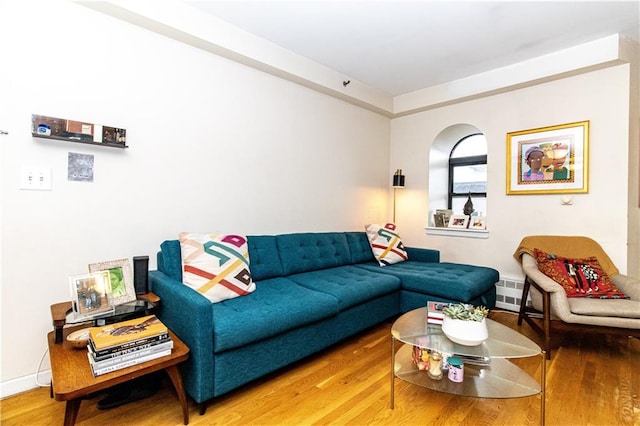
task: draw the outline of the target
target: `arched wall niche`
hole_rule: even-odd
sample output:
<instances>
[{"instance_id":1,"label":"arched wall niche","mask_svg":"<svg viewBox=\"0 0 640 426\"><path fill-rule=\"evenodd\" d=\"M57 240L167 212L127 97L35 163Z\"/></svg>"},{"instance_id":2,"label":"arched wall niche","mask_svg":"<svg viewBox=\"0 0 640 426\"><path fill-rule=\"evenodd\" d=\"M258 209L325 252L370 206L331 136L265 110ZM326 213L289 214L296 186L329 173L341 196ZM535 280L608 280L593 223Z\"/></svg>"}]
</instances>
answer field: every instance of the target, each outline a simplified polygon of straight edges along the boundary
<instances>
[{"instance_id":1,"label":"arched wall niche","mask_svg":"<svg viewBox=\"0 0 640 426\"><path fill-rule=\"evenodd\" d=\"M446 209L447 205L448 189L447 185L448 181L448 162L451 151L457 142L466 137L473 134L483 133L482 130L473 125L464 123L458 123L450 126L442 130L435 138L431 145L429 159L429 221L428 219L429 226L434 226L433 217L433 212L438 209Z\"/></svg>"}]
</instances>

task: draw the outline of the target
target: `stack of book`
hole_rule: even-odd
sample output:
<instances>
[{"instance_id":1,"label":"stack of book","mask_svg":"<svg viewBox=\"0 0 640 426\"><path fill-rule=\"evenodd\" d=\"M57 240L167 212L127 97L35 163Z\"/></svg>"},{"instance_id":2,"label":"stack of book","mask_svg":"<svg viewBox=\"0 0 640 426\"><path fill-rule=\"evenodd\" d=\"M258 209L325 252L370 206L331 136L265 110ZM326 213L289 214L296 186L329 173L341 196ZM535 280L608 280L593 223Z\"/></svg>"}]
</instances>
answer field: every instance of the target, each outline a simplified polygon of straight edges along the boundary
<instances>
[{"instance_id":1,"label":"stack of book","mask_svg":"<svg viewBox=\"0 0 640 426\"><path fill-rule=\"evenodd\" d=\"M448 306L450 304L445 302L427 301L426 308L427 306L427 324L437 324L441 325L444 320L444 316L443 312L444 307Z\"/></svg>"},{"instance_id":2,"label":"stack of book","mask_svg":"<svg viewBox=\"0 0 640 426\"><path fill-rule=\"evenodd\" d=\"M154 315L134 319L100 327L94 327L90 329L90 337L88 347L88 358L94 377L145 362L170 354L173 347L173 342L169 336L167 327Z\"/></svg>"}]
</instances>

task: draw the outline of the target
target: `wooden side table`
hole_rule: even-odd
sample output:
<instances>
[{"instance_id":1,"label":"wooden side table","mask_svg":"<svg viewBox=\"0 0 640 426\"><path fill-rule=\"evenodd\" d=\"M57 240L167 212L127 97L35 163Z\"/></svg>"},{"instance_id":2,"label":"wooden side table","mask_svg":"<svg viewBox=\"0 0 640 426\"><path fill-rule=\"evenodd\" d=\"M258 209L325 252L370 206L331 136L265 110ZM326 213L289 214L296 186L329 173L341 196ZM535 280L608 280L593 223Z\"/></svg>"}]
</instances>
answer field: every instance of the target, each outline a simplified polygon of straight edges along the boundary
<instances>
[{"instance_id":1,"label":"wooden side table","mask_svg":"<svg viewBox=\"0 0 640 426\"><path fill-rule=\"evenodd\" d=\"M77 418L82 398L90 394L160 370L166 371L176 391L182 408L184 425L188 425L189 421L188 405L178 364L187 360L189 355L189 349L173 332L168 331L174 343L171 354L160 358L102 375L94 377L87 357L87 349L75 349L66 340L66 335L83 326L63 328L63 343L56 343L57 330L47 333L50 357L52 380L52 393L54 398L59 401L66 401L64 424L66 426L74 425Z\"/></svg>"}]
</instances>

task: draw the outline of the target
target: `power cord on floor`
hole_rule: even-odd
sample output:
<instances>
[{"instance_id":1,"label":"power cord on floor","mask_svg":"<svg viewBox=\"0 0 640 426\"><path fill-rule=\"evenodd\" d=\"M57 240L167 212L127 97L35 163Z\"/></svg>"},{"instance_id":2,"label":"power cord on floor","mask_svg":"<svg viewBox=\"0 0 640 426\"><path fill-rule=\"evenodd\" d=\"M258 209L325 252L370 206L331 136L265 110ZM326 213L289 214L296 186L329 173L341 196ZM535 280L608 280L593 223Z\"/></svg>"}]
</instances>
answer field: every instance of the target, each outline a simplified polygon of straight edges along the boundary
<instances>
[{"instance_id":1,"label":"power cord on floor","mask_svg":"<svg viewBox=\"0 0 640 426\"><path fill-rule=\"evenodd\" d=\"M36 371L35 378L35 384L41 387L49 387L51 383L45 384L43 384L39 382L39 376L41 367L44 359L48 352L48 348L47 350L46 348L41 358Z\"/></svg>"}]
</instances>

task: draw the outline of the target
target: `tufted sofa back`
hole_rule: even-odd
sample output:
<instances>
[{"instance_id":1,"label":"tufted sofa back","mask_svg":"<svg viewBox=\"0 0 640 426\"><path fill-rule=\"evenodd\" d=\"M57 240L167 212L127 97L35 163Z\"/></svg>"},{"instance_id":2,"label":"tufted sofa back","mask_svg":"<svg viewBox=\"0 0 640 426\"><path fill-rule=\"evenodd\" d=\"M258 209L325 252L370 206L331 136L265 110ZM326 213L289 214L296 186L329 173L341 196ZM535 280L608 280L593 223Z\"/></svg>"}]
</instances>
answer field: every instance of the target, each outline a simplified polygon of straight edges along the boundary
<instances>
[{"instance_id":1,"label":"tufted sofa back","mask_svg":"<svg viewBox=\"0 0 640 426\"><path fill-rule=\"evenodd\" d=\"M285 234L275 236L282 266L286 275L323 269L350 264L351 262L351 256L345 233L296 233L294 234Z\"/></svg>"},{"instance_id":2,"label":"tufted sofa back","mask_svg":"<svg viewBox=\"0 0 640 426\"><path fill-rule=\"evenodd\" d=\"M248 236L248 244L251 275L255 281L344 265L375 261L365 233L361 232L327 232L325 233L298 233L275 235ZM177 280L182 282L182 265L180 244L178 240L167 240L161 244L161 251L157 254L158 264L158 269Z\"/></svg>"}]
</instances>

